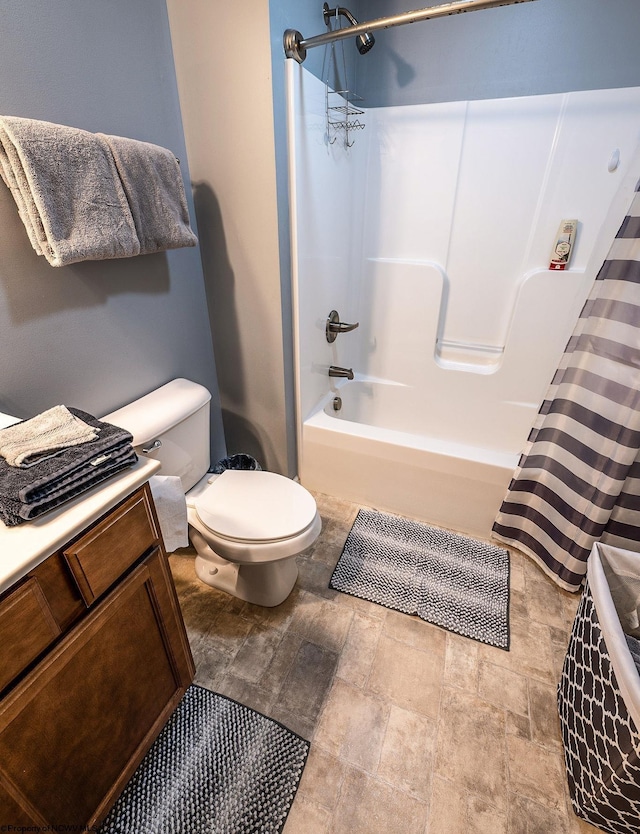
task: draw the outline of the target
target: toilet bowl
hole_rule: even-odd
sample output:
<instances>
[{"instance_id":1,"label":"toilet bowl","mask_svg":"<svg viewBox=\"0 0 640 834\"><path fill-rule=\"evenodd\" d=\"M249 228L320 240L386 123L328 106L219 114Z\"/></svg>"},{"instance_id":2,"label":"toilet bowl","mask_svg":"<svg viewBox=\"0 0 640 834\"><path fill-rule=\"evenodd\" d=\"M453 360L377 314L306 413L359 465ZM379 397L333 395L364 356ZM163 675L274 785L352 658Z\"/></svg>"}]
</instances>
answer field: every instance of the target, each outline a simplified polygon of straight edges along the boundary
<instances>
[{"instance_id":1,"label":"toilet bowl","mask_svg":"<svg viewBox=\"0 0 640 834\"><path fill-rule=\"evenodd\" d=\"M206 477L186 494L191 540L198 553L195 564L196 574L203 582L249 602L265 606L277 606L289 595L298 576L295 557L315 541L321 529L321 521L313 498L308 491L292 480L272 472L227 470L221 474Z\"/></svg>"},{"instance_id":2,"label":"toilet bowl","mask_svg":"<svg viewBox=\"0 0 640 834\"><path fill-rule=\"evenodd\" d=\"M190 539L197 553L195 564L196 575L202 582L253 604L271 607L283 602L294 587L297 577L296 557L316 540L321 530L321 521L313 496L297 482L276 473L259 470L227 470L218 475L209 473L209 393L204 386L179 378L102 418L133 433L133 443L139 453L161 461L160 474L180 476L186 499Z\"/></svg>"}]
</instances>

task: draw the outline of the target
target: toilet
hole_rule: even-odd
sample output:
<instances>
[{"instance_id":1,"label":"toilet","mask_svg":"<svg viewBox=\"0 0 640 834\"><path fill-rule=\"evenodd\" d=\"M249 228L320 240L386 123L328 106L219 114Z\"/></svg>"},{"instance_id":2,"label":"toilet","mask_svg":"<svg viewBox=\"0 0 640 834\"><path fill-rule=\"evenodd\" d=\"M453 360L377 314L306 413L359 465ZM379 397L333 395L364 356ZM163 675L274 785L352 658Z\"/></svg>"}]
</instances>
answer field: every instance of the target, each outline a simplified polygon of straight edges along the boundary
<instances>
[{"instance_id":1,"label":"toilet","mask_svg":"<svg viewBox=\"0 0 640 834\"><path fill-rule=\"evenodd\" d=\"M137 453L161 461L160 474L180 477L186 498L190 539L198 554L195 561L196 574L202 582L251 603L271 607L282 603L292 590L298 575L296 556L311 545L321 532L321 521L313 496L297 482L279 474L263 471L227 470L218 475L210 473L209 420L210 393L205 387L185 379L176 379L102 418L131 432Z\"/></svg>"}]
</instances>

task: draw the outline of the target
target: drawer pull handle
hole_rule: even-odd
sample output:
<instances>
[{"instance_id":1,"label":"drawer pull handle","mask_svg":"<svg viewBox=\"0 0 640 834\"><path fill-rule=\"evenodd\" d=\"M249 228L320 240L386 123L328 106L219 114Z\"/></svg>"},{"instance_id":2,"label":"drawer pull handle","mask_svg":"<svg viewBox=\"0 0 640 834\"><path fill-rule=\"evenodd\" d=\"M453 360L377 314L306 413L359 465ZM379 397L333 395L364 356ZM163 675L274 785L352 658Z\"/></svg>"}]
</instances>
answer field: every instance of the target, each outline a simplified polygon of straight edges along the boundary
<instances>
[{"instance_id":1,"label":"drawer pull handle","mask_svg":"<svg viewBox=\"0 0 640 834\"><path fill-rule=\"evenodd\" d=\"M160 448L162 445L161 439L155 439L150 445L142 447L142 453L145 454Z\"/></svg>"}]
</instances>

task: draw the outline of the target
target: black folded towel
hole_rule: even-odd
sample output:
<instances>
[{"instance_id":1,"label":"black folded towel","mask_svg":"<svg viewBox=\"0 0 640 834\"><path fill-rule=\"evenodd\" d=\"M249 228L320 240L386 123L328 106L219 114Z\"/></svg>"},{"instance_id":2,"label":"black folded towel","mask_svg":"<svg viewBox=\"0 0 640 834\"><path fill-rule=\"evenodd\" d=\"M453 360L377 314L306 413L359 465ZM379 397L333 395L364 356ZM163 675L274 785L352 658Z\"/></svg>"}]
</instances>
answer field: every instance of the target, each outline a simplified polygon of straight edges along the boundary
<instances>
[{"instance_id":1,"label":"black folded towel","mask_svg":"<svg viewBox=\"0 0 640 834\"><path fill-rule=\"evenodd\" d=\"M0 458L0 517L7 526L14 526L56 508L62 504L135 463L137 456L131 444L132 434L121 428L98 420L90 414L74 408L68 408L72 413L90 425L100 429L98 437L94 440L68 448L42 460L28 469L21 469L10 466Z\"/></svg>"}]
</instances>

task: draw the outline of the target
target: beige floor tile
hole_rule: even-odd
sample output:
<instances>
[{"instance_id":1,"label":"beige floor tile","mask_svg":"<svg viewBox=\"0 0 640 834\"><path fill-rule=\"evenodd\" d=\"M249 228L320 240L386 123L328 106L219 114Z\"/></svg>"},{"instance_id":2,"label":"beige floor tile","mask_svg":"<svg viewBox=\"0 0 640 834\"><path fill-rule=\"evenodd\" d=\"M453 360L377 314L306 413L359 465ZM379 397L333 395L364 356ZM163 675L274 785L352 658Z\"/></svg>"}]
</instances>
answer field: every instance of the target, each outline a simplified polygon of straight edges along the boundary
<instances>
[{"instance_id":1,"label":"beige floor tile","mask_svg":"<svg viewBox=\"0 0 640 834\"><path fill-rule=\"evenodd\" d=\"M281 710L295 714L312 721L316 721L330 688L337 664L337 654L308 641L303 640L277 697L278 705Z\"/></svg>"},{"instance_id":2,"label":"beige floor tile","mask_svg":"<svg viewBox=\"0 0 640 834\"><path fill-rule=\"evenodd\" d=\"M300 588L296 606L288 625L288 630L306 637L311 622L316 613L321 607L324 601L321 597L311 592Z\"/></svg>"},{"instance_id":3,"label":"beige floor tile","mask_svg":"<svg viewBox=\"0 0 640 834\"><path fill-rule=\"evenodd\" d=\"M557 708L556 687L544 684L536 680L531 680L529 685L530 689L530 705L531 737L533 741L544 746L559 748L562 743L560 725Z\"/></svg>"},{"instance_id":4,"label":"beige floor tile","mask_svg":"<svg viewBox=\"0 0 640 834\"><path fill-rule=\"evenodd\" d=\"M506 806L507 780L507 764L505 744L505 720L504 711L482 700L478 696L448 687L444 689L438 723L438 733L434 772L503 810Z\"/></svg>"},{"instance_id":5,"label":"beige floor tile","mask_svg":"<svg viewBox=\"0 0 640 834\"><path fill-rule=\"evenodd\" d=\"M338 591L330 587L330 580L333 570L334 565L338 558L339 554L324 553L325 560L313 558L299 559L298 563L300 570L298 580L298 587L313 594L318 597L333 600L338 595Z\"/></svg>"},{"instance_id":6,"label":"beige floor tile","mask_svg":"<svg viewBox=\"0 0 640 834\"><path fill-rule=\"evenodd\" d=\"M274 694L242 679L228 674L217 684L215 691L252 709L266 715L271 716L271 710Z\"/></svg>"},{"instance_id":7,"label":"beige floor tile","mask_svg":"<svg viewBox=\"0 0 640 834\"><path fill-rule=\"evenodd\" d=\"M314 743L311 747L298 791L311 801L330 810L334 809L342 784L346 770L346 764L335 756L327 752Z\"/></svg>"},{"instance_id":8,"label":"beige floor tile","mask_svg":"<svg viewBox=\"0 0 640 834\"><path fill-rule=\"evenodd\" d=\"M208 588L194 578L193 583L188 593L180 597L182 614L190 637L199 638L210 634L211 625L225 612L228 601L220 597L220 592L213 590L210 594ZM198 582L199 587L195 587L195 582Z\"/></svg>"},{"instance_id":9,"label":"beige floor tile","mask_svg":"<svg viewBox=\"0 0 640 834\"><path fill-rule=\"evenodd\" d=\"M283 834L328 834L331 823L331 812L325 808L310 800L299 792L296 796L283 830Z\"/></svg>"},{"instance_id":10,"label":"beige floor tile","mask_svg":"<svg viewBox=\"0 0 640 834\"><path fill-rule=\"evenodd\" d=\"M196 674L194 679L194 683L214 691L219 691L219 687L225 677L230 660L227 656L208 647L205 642L199 642L196 647L192 647L192 651L196 668Z\"/></svg>"},{"instance_id":11,"label":"beige floor tile","mask_svg":"<svg viewBox=\"0 0 640 834\"><path fill-rule=\"evenodd\" d=\"M286 600L279 605L274 607L267 607L256 605L246 602L242 603L239 613L241 617L251 622L261 624L270 628L284 631L288 628L292 617L298 605L301 589L297 584Z\"/></svg>"},{"instance_id":12,"label":"beige floor tile","mask_svg":"<svg viewBox=\"0 0 640 834\"><path fill-rule=\"evenodd\" d=\"M314 608L304 630L304 634L307 639L326 648L337 652L341 650L344 645L354 615L353 611L347 609L322 598Z\"/></svg>"},{"instance_id":13,"label":"beige floor tile","mask_svg":"<svg viewBox=\"0 0 640 834\"><path fill-rule=\"evenodd\" d=\"M427 830L427 834L466 834L467 828L467 793L460 785L445 779L435 774L432 779L432 791L429 809L429 816Z\"/></svg>"},{"instance_id":14,"label":"beige floor tile","mask_svg":"<svg viewBox=\"0 0 640 834\"><path fill-rule=\"evenodd\" d=\"M255 684L261 679L273 658L283 637L282 632L263 625L253 625L245 640L238 650L230 664L228 670L231 674Z\"/></svg>"},{"instance_id":15,"label":"beige floor tile","mask_svg":"<svg viewBox=\"0 0 640 834\"><path fill-rule=\"evenodd\" d=\"M491 663L485 662L480 663L478 693L482 698L499 707L524 716L529 716L528 682L526 677Z\"/></svg>"},{"instance_id":16,"label":"beige floor tile","mask_svg":"<svg viewBox=\"0 0 640 834\"><path fill-rule=\"evenodd\" d=\"M508 818L506 809L500 810L486 800L476 796L470 795L467 801L467 824L464 830L465 834L508 834Z\"/></svg>"},{"instance_id":17,"label":"beige floor tile","mask_svg":"<svg viewBox=\"0 0 640 834\"><path fill-rule=\"evenodd\" d=\"M401 707L435 718L438 713L443 672L444 660L443 656L420 650L391 639L383 634L380 639L374 660L368 686L371 690Z\"/></svg>"},{"instance_id":18,"label":"beige floor tile","mask_svg":"<svg viewBox=\"0 0 640 834\"><path fill-rule=\"evenodd\" d=\"M353 617L350 628L340 656L337 673L338 677L358 687L363 687L368 679L382 629L383 621L352 612Z\"/></svg>"},{"instance_id":19,"label":"beige floor tile","mask_svg":"<svg viewBox=\"0 0 640 834\"><path fill-rule=\"evenodd\" d=\"M564 603L558 588L551 579L541 574L539 575L526 575L526 592L525 596L529 617L534 621L559 628L566 628L566 616Z\"/></svg>"},{"instance_id":20,"label":"beige floor tile","mask_svg":"<svg viewBox=\"0 0 640 834\"><path fill-rule=\"evenodd\" d=\"M564 591L561 591L561 599L562 597L565 613L565 620L569 630L570 631L574 621L577 610L581 597L581 593L572 593Z\"/></svg>"},{"instance_id":21,"label":"beige floor tile","mask_svg":"<svg viewBox=\"0 0 640 834\"><path fill-rule=\"evenodd\" d=\"M510 554L510 586L511 590L521 591L525 591L525 575L523 565L515 561L512 554Z\"/></svg>"},{"instance_id":22,"label":"beige floor tile","mask_svg":"<svg viewBox=\"0 0 640 834\"><path fill-rule=\"evenodd\" d=\"M334 598L335 603L363 615L382 620L384 620L388 609L383 606L372 603L370 601L345 593L338 592Z\"/></svg>"},{"instance_id":23,"label":"beige floor tile","mask_svg":"<svg viewBox=\"0 0 640 834\"><path fill-rule=\"evenodd\" d=\"M435 750L436 724L434 720L392 705L382 747L380 759L376 775L382 780L403 791L425 801L429 799L433 755Z\"/></svg>"},{"instance_id":24,"label":"beige floor tile","mask_svg":"<svg viewBox=\"0 0 640 834\"><path fill-rule=\"evenodd\" d=\"M324 523L325 519L329 519L342 522L350 528L357 514L359 507L351 502L323 493L313 492L316 503Z\"/></svg>"},{"instance_id":25,"label":"beige floor tile","mask_svg":"<svg viewBox=\"0 0 640 834\"><path fill-rule=\"evenodd\" d=\"M444 675L443 680L446 685L461 688L473 693L477 691L479 671L479 642L448 632L447 636Z\"/></svg>"},{"instance_id":26,"label":"beige floor tile","mask_svg":"<svg viewBox=\"0 0 640 834\"><path fill-rule=\"evenodd\" d=\"M511 638L509 651L505 651L480 643L479 653L481 659L523 675L535 678L547 683L555 684L557 680L549 630L547 625L533 622L525 618L512 615L510 619Z\"/></svg>"},{"instance_id":27,"label":"beige floor tile","mask_svg":"<svg viewBox=\"0 0 640 834\"><path fill-rule=\"evenodd\" d=\"M206 635L218 651L230 657L234 657L251 631L253 624L234 613L225 610L220 612L210 625Z\"/></svg>"},{"instance_id":28,"label":"beige floor tile","mask_svg":"<svg viewBox=\"0 0 640 834\"><path fill-rule=\"evenodd\" d=\"M531 729L529 717L507 711L505 714L506 728L507 735L514 735L525 740L531 740Z\"/></svg>"},{"instance_id":29,"label":"beige floor tile","mask_svg":"<svg viewBox=\"0 0 640 834\"><path fill-rule=\"evenodd\" d=\"M417 617L392 610L388 610L384 620L384 631L387 636L398 641L419 649L427 650L435 654L444 654L446 645L447 632L444 630Z\"/></svg>"},{"instance_id":30,"label":"beige floor tile","mask_svg":"<svg viewBox=\"0 0 640 834\"><path fill-rule=\"evenodd\" d=\"M507 736L507 742L509 773L509 787L513 793L526 797L541 805L556 809L563 809L565 802L564 784L566 776L560 751L550 750L532 742L528 742L515 736Z\"/></svg>"},{"instance_id":31,"label":"beige floor tile","mask_svg":"<svg viewBox=\"0 0 640 834\"><path fill-rule=\"evenodd\" d=\"M526 590L521 591L519 590L511 589L509 605L509 611L510 617L518 617L528 619L529 615L528 607L527 603Z\"/></svg>"},{"instance_id":32,"label":"beige floor tile","mask_svg":"<svg viewBox=\"0 0 640 834\"><path fill-rule=\"evenodd\" d=\"M561 810L553 809L541 804L537 803L526 797L511 794L509 808L509 834L572 834L573 830L571 818Z\"/></svg>"},{"instance_id":33,"label":"beige floor tile","mask_svg":"<svg viewBox=\"0 0 640 834\"><path fill-rule=\"evenodd\" d=\"M336 679L324 707L312 742L330 754L371 773L376 772L384 739L390 711L390 706L381 700L358 689L340 680Z\"/></svg>"},{"instance_id":34,"label":"beige floor tile","mask_svg":"<svg viewBox=\"0 0 640 834\"><path fill-rule=\"evenodd\" d=\"M391 834L399 833L423 834L427 819L427 804L411 797L360 771L352 768L346 774L330 830L331 834Z\"/></svg>"},{"instance_id":35,"label":"beige floor tile","mask_svg":"<svg viewBox=\"0 0 640 834\"><path fill-rule=\"evenodd\" d=\"M279 695L290 671L295 661L303 641L301 636L287 631L279 643L269 665L265 670L260 680L260 686Z\"/></svg>"}]
</instances>

